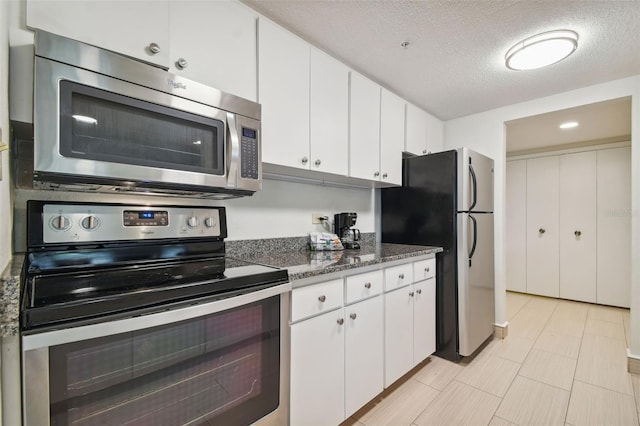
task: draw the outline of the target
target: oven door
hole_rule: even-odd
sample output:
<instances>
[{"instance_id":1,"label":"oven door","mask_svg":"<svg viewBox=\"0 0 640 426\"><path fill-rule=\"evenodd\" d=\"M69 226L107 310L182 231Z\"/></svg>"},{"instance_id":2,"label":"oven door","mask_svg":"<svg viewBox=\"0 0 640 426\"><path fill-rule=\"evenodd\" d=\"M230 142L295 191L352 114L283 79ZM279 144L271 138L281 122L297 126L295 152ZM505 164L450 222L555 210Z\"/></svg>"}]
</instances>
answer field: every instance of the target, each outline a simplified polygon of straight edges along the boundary
<instances>
[{"instance_id":1,"label":"oven door","mask_svg":"<svg viewBox=\"0 0 640 426\"><path fill-rule=\"evenodd\" d=\"M113 186L136 186L165 187L169 189L190 189L194 191L217 192L213 189L254 191L260 188L260 171L259 122L251 119L178 96L47 59L38 57L36 63L34 130L34 171L37 180L48 181L65 178L69 183L102 184L113 183Z\"/></svg>"},{"instance_id":2,"label":"oven door","mask_svg":"<svg viewBox=\"0 0 640 426\"><path fill-rule=\"evenodd\" d=\"M290 284L285 284L227 299L139 317L23 336L22 340L23 364L24 422L25 426L60 425L145 425L282 424L288 424L288 377L289 359L288 308Z\"/></svg>"}]
</instances>

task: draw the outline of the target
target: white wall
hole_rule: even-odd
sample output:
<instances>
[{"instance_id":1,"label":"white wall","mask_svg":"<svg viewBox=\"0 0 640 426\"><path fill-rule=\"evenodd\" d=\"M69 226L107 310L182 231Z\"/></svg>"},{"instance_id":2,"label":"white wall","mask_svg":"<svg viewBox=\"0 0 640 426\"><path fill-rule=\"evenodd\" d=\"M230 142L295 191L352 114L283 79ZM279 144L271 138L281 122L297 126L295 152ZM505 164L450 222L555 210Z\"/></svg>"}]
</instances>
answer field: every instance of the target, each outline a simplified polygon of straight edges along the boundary
<instances>
[{"instance_id":1,"label":"white wall","mask_svg":"<svg viewBox=\"0 0 640 426\"><path fill-rule=\"evenodd\" d=\"M4 270L11 256L11 204L9 178L8 151L0 152L2 173L0 184L0 273ZM8 31L9 25L8 14L8 2L4 1L0 1L0 127L2 130L2 142L8 143L9 139L8 108Z\"/></svg>"},{"instance_id":2,"label":"white wall","mask_svg":"<svg viewBox=\"0 0 640 426\"><path fill-rule=\"evenodd\" d=\"M633 95L632 108L632 244L631 250L632 266L631 299L631 355L640 356L640 127L640 75L609 82L501 108L445 122L445 148L450 149L467 146L495 159L495 207L496 275L496 322L503 325L506 321L505 244L505 187L506 141L505 122L511 120L602 101Z\"/></svg>"},{"instance_id":3,"label":"white wall","mask_svg":"<svg viewBox=\"0 0 640 426\"><path fill-rule=\"evenodd\" d=\"M299 236L304 236L310 232L323 230L321 226L311 224L311 213L316 212L326 214L333 220L334 213L354 211L358 214L357 228L364 232L375 232L374 193L373 189L353 188L340 188L271 180L263 180L263 190L250 197L225 201L219 204L227 207L229 240Z\"/></svg>"}]
</instances>

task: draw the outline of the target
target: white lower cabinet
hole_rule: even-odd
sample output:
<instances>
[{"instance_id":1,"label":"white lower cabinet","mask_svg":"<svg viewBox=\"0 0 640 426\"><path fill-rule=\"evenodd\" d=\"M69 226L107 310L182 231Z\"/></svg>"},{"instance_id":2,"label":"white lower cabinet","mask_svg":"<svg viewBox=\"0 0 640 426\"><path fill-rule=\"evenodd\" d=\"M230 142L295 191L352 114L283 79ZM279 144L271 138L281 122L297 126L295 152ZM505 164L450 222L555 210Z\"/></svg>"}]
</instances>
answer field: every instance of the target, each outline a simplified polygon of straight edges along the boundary
<instances>
[{"instance_id":1,"label":"white lower cabinet","mask_svg":"<svg viewBox=\"0 0 640 426\"><path fill-rule=\"evenodd\" d=\"M344 382L345 338L344 315L343 308L291 325L291 370L290 425L337 425L344 420L345 391Z\"/></svg>"},{"instance_id":2,"label":"white lower cabinet","mask_svg":"<svg viewBox=\"0 0 640 426\"><path fill-rule=\"evenodd\" d=\"M383 390L383 335L381 331L383 327L383 305L381 295L374 298L362 301L344 308L346 329L345 336L345 418L350 416Z\"/></svg>"},{"instance_id":3,"label":"white lower cabinet","mask_svg":"<svg viewBox=\"0 0 640 426\"><path fill-rule=\"evenodd\" d=\"M433 260L423 258L417 261L293 289L291 300L291 372L290 425L338 425L379 394L388 386L418 363L435 351L435 264ZM406 279L410 284L382 295L385 276L390 288ZM411 283L414 269L424 272L429 279ZM403 273L405 278L396 278Z\"/></svg>"},{"instance_id":4,"label":"white lower cabinet","mask_svg":"<svg viewBox=\"0 0 640 426\"><path fill-rule=\"evenodd\" d=\"M385 335L384 350L385 356L384 388L389 386L419 363L435 352L435 320L435 279L427 279L384 294L385 325L384 323Z\"/></svg>"}]
</instances>

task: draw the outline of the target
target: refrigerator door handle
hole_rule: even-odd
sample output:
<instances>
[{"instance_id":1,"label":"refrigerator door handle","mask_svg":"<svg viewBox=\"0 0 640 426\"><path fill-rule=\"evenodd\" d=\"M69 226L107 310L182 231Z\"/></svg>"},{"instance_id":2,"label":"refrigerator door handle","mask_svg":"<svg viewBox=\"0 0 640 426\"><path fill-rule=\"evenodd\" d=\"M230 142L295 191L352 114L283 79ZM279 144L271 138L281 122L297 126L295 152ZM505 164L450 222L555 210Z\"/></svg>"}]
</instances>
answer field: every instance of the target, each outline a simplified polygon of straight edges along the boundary
<instances>
[{"instance_id":1,"label":"refrigerator door handle","mask_svg":"<svg viewBox=\"0 0 640 426\"><path fill-rule=\"evenodd\" d=\"M472 262L472 258L475 252L477 243L477 220L471 215L468 217L472 220L473 224L473 240L470 252L469 253L469 267L471 267Z\"/></svg>"},{"instance_id":2,"label":"refrigerator door handle","mask_svg":"<svg viewBox=\"0 0 640 426\"><path fill-rule=\"evenodd\" d=\"M472 164L471 163L471 158L469 158L470 163L469 164L469 170L472 182L473 200L473 201L467 210L471 211L476 206L478 193L477 195L477 178Z\"/></svg>"}]
</instances>

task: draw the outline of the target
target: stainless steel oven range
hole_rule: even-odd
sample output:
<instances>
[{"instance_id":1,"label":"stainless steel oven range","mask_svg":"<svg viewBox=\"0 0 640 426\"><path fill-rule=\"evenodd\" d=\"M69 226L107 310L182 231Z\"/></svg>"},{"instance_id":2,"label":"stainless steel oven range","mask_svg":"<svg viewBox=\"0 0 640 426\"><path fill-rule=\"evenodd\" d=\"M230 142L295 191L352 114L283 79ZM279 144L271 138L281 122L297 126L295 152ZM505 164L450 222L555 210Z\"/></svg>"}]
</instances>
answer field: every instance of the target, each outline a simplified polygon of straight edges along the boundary
<instances>
[{"instance_id":1,"label":"stainless steel oven range","mask_svg":"<svg viewBox=\"0 0 640 426\"><path fill-rule=\"evenodd\" d=\"M21 298L21 334L23 369L23 418L25 426L62 425L215 425L288 424L288 354L289 350L288 309L290 286L286 271L225 257L226 217L224 207L141 206L30 201L28 205L28 245Z\"/></svg>"}]
</instances>

